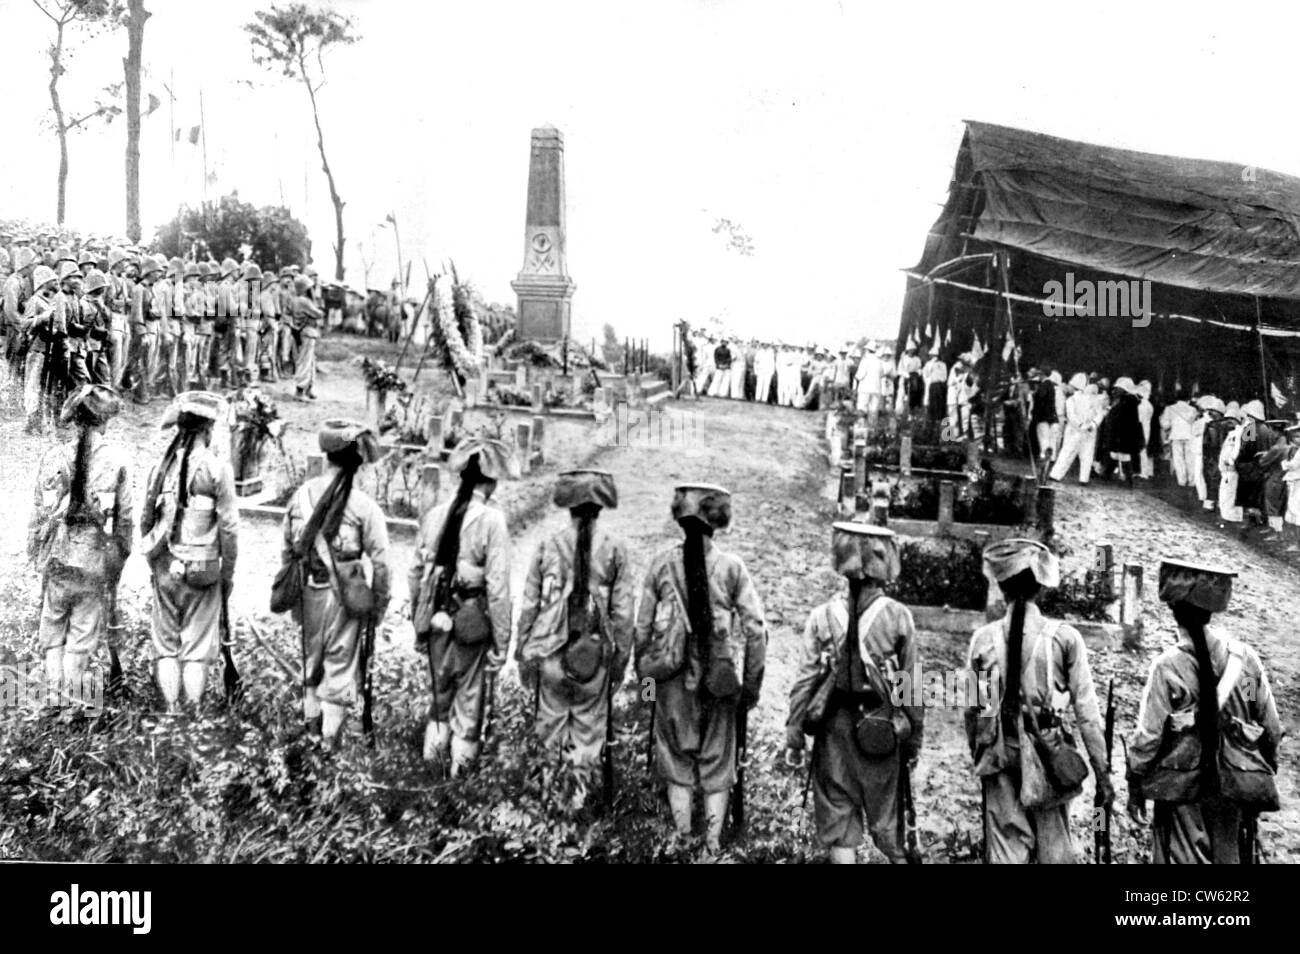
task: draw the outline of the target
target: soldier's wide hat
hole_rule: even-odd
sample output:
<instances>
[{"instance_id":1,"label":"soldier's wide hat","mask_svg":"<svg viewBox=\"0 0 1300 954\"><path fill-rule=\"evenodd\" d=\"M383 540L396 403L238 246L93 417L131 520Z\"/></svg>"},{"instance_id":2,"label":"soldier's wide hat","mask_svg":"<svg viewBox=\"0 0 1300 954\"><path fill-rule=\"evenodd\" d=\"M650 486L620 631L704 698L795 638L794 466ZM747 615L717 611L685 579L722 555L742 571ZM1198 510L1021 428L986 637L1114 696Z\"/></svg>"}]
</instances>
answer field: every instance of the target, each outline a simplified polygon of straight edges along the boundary
<instances>
[{"instance_id":1,"label":"soldier's wide hat","mask_svg":"<svg viewBox=\"0 0 1300 954\"><path fill-rule=\"evenodd\" d=\"M1224 413L1225 406L1223 401L1216 396L1212 395L1205 395L1197 399L1197 407L1204 411L1214 411L1221 414Z\"/></svg>"},{"instance_id":2,"label":"soldier's wide hat","mask_svg":"<svg viewBox=\"0 0 1300 954\"><path fill-rule=\"evenodd\" d=\"M161 274L164 270L157 260L150 256L141 256L139 266L141 279L145 278L152 274Z\"/></svg>"},{"instance_id":3,"label":"soldier's wide hat","mask_svg":"<svg viewBox=\"0 0 1300 954\"><path fill-rule=\"evenodd\" d=\"M65 401L61 409L59 418L61 423L69 423L76 417L90 418L93 423L104 423L121 411L122 404L120 399L112 388L96 384L82 384Z\"/></svg>"},{"instance_id":4,"label":"soldier's wide hat","mask_svg":"<svg viewBox=\"0 0 1300 954\"><path fill-rule=\"evenodd\" d=\"M576 469L559 473L553 499L556 507L571 508L586 504L593 504L603 508L614 509L618 506L617 491L613 476L609 471L597 469Z\"/></svg>"},{"instance_id":5,"label":"soldier's wide hat","mask_svg":"<svg viewBox=\"0 0 1300 954\"><path fill-rule=\"evenodd\" d=\"M1059 560L1045 545L1036 540L1021 538L1010 538L989 544L983 551L983 566L986 572L996 582L1000 583L1026 570L1031 571L1036 581L1043 587L1052 588L1059 586Z\"/></svg>"},{"instance_id":6,"label":"soldier's wide hat","mask_svg":"<svg viewBox=\"0 0 1300 954\"><path fill-rule=\"evenodd\" d=\"M1245 415L1253 418L1259 421L1265 421L1266 413L1262 401L1257 399L1248 402L1241 407L1241 412Z\"/></svg>"},{"instance_id":7,"label":"soldier's wide hat","mask_svg":"<svg viewBox=\"0 0 1300 954\"><path fill-rule=\"evenodd\" d=\"M500 480L520 477L520 465L510 447L499 440L482 436L472 436L461 441L449 455L448 466L452 473L460 476L470 464L472 460L477 459L478 469L485 478L491 480Z\"/></svg>"},{"instance_id":8,"label":"soldier's wide hat","mask_svg":"<svg viewBox=\"0 0 1300 954\"><path fill-rule=\"evenodd\" d=\"M58 264L58 278L61 283L64 279L72 278L78 279L83 276L76 263L71 261L63 261Z\"/></svg>"},{"instance_id":9,"label":"soldier's wide hat","mask_svg":"<svg viewBox=\"0 0 1300 954\"><path fill-rule=\"evenodd\" d=\"M98 263L95 255L91 252L89 248L85 248L79 254L77 260L78 266L89 264L93 265Z\"/></svg>"},{"instance_id":10,"label":"soldier's wide hat","mask_svg":"<svg viewBox=\"0 0 1300 954\"><path fill-rule=\"evenodd\" d=\"M1081 372L1073 375L1069 382L1069 386L1074 389L1080 391L1086 388L1088 381L1087 377Z\"/></svg>"},{"instance_id":11,"label":"soldier's wide hat","mask_svg":"<svg viewBox=\"0 0 1300 954\"><path fill-rule=\"evenodd\" d=\"M188 414L216 422L222 420L227 414L228 404L222 396L214 392L202 391L186 391L176 396L166 410L160 425L164 429L176 425L181 414Z\"/></svg>"},{"instance_id":12,"label":"soldier's wide hat","mask_svg":"<svg viewBox=\"0 0 1300 954\"><path fill-rule=\"evenodd\" d=\"M318 434L318 441L321 451L327 454L338 453L347 449L351 446L355 446L364 462L373 463L381 458L382 452L378 438L370 426L356 421L343 419L331 419L324 422Z\"/></svg>"},{"instance_id":13,"label":"soldier's wide hat","mask_svg":"<svg viewBox=\"0 0 1300 954\"><path fill-rule=\"evenodd\" d=\"M1217 566L1196 563L1175 559L1165 559L1160 563L1158 598L1169 605L1184 602L1210 612L1219 612L1226 609L1231 598L1232 580L1238 575L1236 571Z\"/></svg>"},{"instance_id":14,"label":"soldier's wide hat","mask_svg":"<svg viewBox=\"0 0 1300 954\"><path fill-rule=\"evenodd\" d=\"M34 264L37 260L37 256L33 249L27 246L22 246L17 249L14 254L14 270L20 270Z\"/></svg>"},{"instance_id":15,"label":"soldier's wide hat","mask_svg":"<svg viewBox=\"0 0 1300 954\"><path fill-rule=\"evenodd\" d=\"M262 273L260 267L254 262L244 262L242 274L243 281L260 281L262 277Z\"/></svg>"},{"instance_id":16,"label":"soldier's wide hat","mask_svg":"<svg viewBox=\"0 0 1300 954\"><path fill-rule=\"evenodd\" d=\"M716 485L701 483L689 483L676 486L671 511L673 519L678 522L688 518L695 518L715 530L727 529L731 520L731 493L726 489Z\"/></svg>"},{"instance_id":17,"label":"soldier's wide hat","mask_svg":"<svg viewBox=\"0 0 1300 954\"><path fill-rule=\"evenodd\" d=\"M222 278L232 275L238 272L239 266L237 262L232 258L228 257L221 262L220 269L220 273Z\"/></svg>"},{"instance_id":18,"label":"soldier's wide hat","mask_svg":"<svg viewBox=\"0 0 1300 954\"><path fill-rule=\"evenodd\" d=\"M1131 378L1126 376L1122 376L1115 381L1114 388L1121 391L1132 394L1136 394L1136 386Z\"/></svg>"},{"instance_id":19,"label":"soldier's wide hat","mask_svg":"<svg viewBox=\"0 0 1300 954\"><path fill-rule=\"evenodd\" d=\"M901 571L900 556L896 533L887 528L864 523L847 521L832 523L832 565L837 573L854 580L872 579L888 583L897 579Z\"/></svg>"}]
</instances>

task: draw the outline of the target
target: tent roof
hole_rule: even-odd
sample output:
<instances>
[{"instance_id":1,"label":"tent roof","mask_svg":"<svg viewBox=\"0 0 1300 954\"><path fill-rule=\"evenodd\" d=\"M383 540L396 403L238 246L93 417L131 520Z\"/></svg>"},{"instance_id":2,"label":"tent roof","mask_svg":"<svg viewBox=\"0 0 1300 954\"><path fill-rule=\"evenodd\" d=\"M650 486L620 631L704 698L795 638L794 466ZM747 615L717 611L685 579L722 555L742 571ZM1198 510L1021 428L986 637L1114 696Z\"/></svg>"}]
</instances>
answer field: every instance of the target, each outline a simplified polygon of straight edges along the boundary
<instances>
[{"instance_id":1,"label":"tent roof","mask_svg":"<svg viewBox=\"0 0 1300 954\"><path fill-rule=\"evenodd\" d=\"M1300 300L1300 178L1237 164L1158 155L1095 145L969 120L963 146L984 199L973 232L975 238L1101 271L1202 291Z\"/></svg>"}]
</instances>

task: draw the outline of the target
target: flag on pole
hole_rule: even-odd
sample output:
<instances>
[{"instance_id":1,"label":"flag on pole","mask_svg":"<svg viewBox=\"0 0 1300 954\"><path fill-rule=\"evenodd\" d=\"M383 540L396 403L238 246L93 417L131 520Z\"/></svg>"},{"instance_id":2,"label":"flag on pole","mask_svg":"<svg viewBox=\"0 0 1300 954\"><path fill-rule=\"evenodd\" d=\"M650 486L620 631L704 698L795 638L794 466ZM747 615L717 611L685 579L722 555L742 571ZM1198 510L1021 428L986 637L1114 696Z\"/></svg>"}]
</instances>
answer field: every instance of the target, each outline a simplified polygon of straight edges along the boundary
<instances>
[{"instance_id":1,"label":"flag on pole","mask_svg":"<svg viewBox=\"0 0 1300 954\"><path fill-rule=\"evenodd\" d=\"M1280 409L1286 406L1288 402L1285 396L1276 385L1276 383L1270 382L1271 395L1274 405Z\"/></svg>"},{"instance_id":2,"label":"flag on pole","mask_svg":"<svg viewBox=\"0 0 1300 954\"><path fill-rule=\"evenodd\" d=\"M1005 362L1010 360L1015 348L1015 341L1012 334L1008 331L1002 352L1002 360Z\"/></svg>"},{"instance_id":3,"label":"flag on pole","mask_svg":"<svg viewBox=\"0 0 1300 954\"><path fill-rule=\"evenodd\" d=\"M971 351L972 359L972 363L978 363L985 354L985 350L981 343L977 333L976 332Z\"/></svg>"}]
</instances>

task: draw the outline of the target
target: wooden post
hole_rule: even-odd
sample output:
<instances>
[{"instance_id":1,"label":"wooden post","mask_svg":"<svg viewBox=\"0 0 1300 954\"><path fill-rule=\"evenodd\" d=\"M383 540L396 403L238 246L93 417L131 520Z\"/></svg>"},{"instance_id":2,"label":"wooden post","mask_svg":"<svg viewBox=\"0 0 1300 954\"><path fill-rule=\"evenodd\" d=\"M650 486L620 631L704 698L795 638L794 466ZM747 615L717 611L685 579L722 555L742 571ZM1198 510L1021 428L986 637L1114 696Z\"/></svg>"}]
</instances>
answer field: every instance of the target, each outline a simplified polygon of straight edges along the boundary
<instances>
[{"instance_id":1,"label":"wooden post","mask_svg":"<svg viewBox=\"0 0 1300 954\"><path fill-rule=\"evenodd\" d=\"M887 528L889 520L889 506L891 485L889 480L882 475L881 479L874 479L871 488L871 506L869 520L871 524Z\"/></svg>"},{"instance_id":2,"label":"wooden post","mask_svg":"<svg viewBox=\"0 0 1300 954\"><path fill-rule=\"evenodd\" d=\"M1054 531L1053 525L1054 519L1054 488L1044 486L1037 488L1035 502L1036 524L1041 540L1045 542L1051 539Z\"/></svg>"},{"instance_id":3,"label":"wooden post","mask_svg":"<svg viewBox=\"0 0 1300 954\"><path fill-rule=\"evenodd\" d=\"M536 463L540 464L544 462L543 443L545 428L545 418L540 415L536 415L531 418L532 430L531 435L532 447L534 454Z\"/></svg>"},{"instance_id":4,"label":"wooden post","mask_svg":"<svg viewBox=\"0 0 1300 954\"><path fill-rule=\"evenodd\" d=\"M306 476L308 479L319 476L323 473L324 469L325 458L323 454L308 454L306 460Z\"/></svg>"},{"instance_id":5,"label":"wooden post","mask_svg":"<svg viewBox=\"0 0 1300 954\"><path fill-rule=\"evenodd\" d=\"M515 386L518 390L523 391L527 389L527 366L522 363L515 368Z\"/></svg>"},{"instance_id":6,"label":"wooden post","mask_svg":"<svg viewBox=\"0 0 1300 954\"><path fill-rule=\"evenodd\" d=\"M954 522L955 485L952 481L942 480L939 487L939 503L938 520L940 531L944 530Z\"/></svg>"},{"instance_id":7,"label":"wooden post","mask_svg":"<svg viewBox=\"0 0 1300 954\"><path fill-rule=\"evenodd\" d=\"M903 433L900 438L900 461L899 459L900 473L904 476L910 476L912 472L911 460L912 452L912 437L910 433Z\"/></svg>"},{"instance_id":8,"label":"wooden post","mask_svg":"<svg viewBox=\"0 0 1300 954\"><path fill-rule=\"evenodd\" d=\"M532 407L540 411L544 406L544 392L542 384L535 382L532 386Z\"/></svg>"},{"instance_id":9,"label":"wooden post","mask_svg":"<svg viewBox=\"0 0 1300 954\"><path fill-rule=\"evenodd\" d=\"M630 340L625 336L624 347L624 377L626 378L630 371L631 349Z\"/></svg>"},{"instance_id":10,"label":"wooden post","mask_svg":"<svg viewBox=\"0 0 1300 954\"><path fill-rule=\"evenodd\" d=\"M867 489L866 464L865 457L866 445L864 441L853 443L853 455L854 485L855 493L860 493Z\"/></svg>"},{"instance_id":11,"label":"wooden post","mask_svg":"<svg viewBox=\"0 0 1300 954\"><path fill-rule=\"evenodd\" d=\"M1126 648L1139 648L1142 642L1141 599L1143 569L1140 564L1125 563L1123 569L1123 585L1121 603L1120 621L1123 631L1123 643Z\"/></svg>"},{"instance_id":12,"label":"wooden post","mask_svg":"<svg viewBox=\"0 0 1300 954\"><path fill-rule=\"evenodd\" d=\"M841 467L840 474L838 502L840 515L850 515L855 512L856 504L855 474L852 467L846 465Z\"/></svg>"},{"instance_id":13,"label":"wooden post","mask_svg":"<svg viewBox=\"0 0 1300 954\"><path fill-rule=\"evenodd\" d=\"M995 398L1001 371L1002 338L1006 324L1003 311L1010 305L1003 297L1001 287L998 287L994 305L983 386L984 406L984 424L983 447L988 454L996 453L996 402ZM1006 276L1008 265L1006 250L999 250L995 258L996 284L1000 286L1002 278Z\"/></svg>"},{"instance_id":14,"label":"wooden post","mask_svg":"<svg viewBox=\"0 0 1300 954\"><path fill-rule=\"evenodd\" d=\"M1109 544L1098 544L1095 549L1094 571L1100 584L1101 595L1109 601L1114 598L1114 563L1113 546Z\"/></svg>"},{"instance_id":15,"label":"wooden post","mask_svg":"<svg viewBox=\"0 0 1300 954\"><path fill-rule=\"evenodd\" d=\"M1259 353L1263 391L1263 401L1266 408L1275 407L1272 400L1269 376L1265 358L1265 351L1261 328L1261 307L1260 298L1255 296L1255 329ZM1266 412L1266 417L1271 418L1272 414Z\"/></svg>"}]
</instances>

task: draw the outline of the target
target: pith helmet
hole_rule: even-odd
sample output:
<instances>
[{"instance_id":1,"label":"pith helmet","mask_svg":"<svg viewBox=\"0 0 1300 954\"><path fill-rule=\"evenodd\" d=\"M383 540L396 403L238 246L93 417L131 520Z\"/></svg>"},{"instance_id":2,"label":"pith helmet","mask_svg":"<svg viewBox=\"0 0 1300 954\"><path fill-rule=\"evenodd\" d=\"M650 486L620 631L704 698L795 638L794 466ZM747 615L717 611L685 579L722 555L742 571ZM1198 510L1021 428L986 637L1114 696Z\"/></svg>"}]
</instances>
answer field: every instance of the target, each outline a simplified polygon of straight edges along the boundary
<instances>
[{"instance_id":1,"label":"pith helmet","mask_svg":"<svg viewBox=\"0 0 1300 954\"><path fill-rule=\"evenodd\" d=\"M260 281L262 277L262 272L259 266L254 262L244 262L242 274L243 281Z\"/></svg>"},{"instance_id":2,"label":"pith helmet","mask_svg":"<svg viewBox=\"0 0 1300 954\"><path fill-rule=\"evenodd\" d=\"M43 287L50 284L56 284L58 281L58 277L50 266L40 265L33 270L33 286L34 290L39 290Z\"/></svg>"},{"instance_id":3,"label":"pith helmet","mask_svg":"<svg viewBox=\"0 0 1300 954\"><path fill-rule=\"evenodd\" d=\"M107 288L108 283L106 278L102 271L96 269L89 272L85 279L83 291L88 294Z\"/></svg>"}]
</instances>

